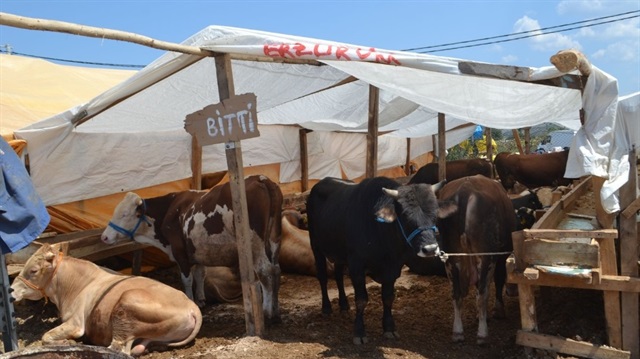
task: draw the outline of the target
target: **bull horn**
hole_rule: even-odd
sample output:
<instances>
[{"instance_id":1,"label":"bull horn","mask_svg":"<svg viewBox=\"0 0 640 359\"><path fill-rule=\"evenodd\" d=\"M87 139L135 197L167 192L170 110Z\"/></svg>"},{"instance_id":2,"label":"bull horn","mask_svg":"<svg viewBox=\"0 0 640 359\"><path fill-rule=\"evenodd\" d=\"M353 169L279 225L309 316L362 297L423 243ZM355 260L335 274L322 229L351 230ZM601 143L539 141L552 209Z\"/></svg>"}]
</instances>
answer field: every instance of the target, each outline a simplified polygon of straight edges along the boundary
<instances>
[{"instance_id":1,"label":"bull horn","mask_svg":"<svg viewBox=\"0 0 640 359\"><path fill-rule=\"evenodd\" d=\"M444 180L440 182L432 185L431 187L433 192L437 192L438 191L443 187L446 182L446 180Z\"/></svg>"},{"instance_id":2,"label":"bull horn","mask_svg":"<svg viewBox=\"0 0 640 359\"><path fill-rule=\"evenodd\" d=\"M382 189L384 193L391 197L396 198L398 198L398 191L393 189L388 189L383 187Z\"/></svg>"}]
</instances>

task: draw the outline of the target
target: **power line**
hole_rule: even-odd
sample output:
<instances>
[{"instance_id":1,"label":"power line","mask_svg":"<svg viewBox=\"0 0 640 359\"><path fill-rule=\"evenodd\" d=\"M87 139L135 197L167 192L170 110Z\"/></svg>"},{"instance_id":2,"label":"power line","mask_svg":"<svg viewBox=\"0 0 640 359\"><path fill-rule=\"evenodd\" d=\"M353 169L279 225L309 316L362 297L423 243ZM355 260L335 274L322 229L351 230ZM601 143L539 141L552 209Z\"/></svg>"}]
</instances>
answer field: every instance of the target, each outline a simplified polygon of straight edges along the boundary
<instances>
[{"instance_id":1,"label":"power line","mask_svg":"<svg viewBox=\"0 0 640 359\"><path fill-rule=\"evenodd\" d=\"M3 45L7 50L0 49L0 53L13 54L19 55L27 57L36 58L54 61L63 62L92 65L112 67L137 68L143 68L147 65L123 64L103 63L97 62L93 62L74 60L62 59L36 55L27 54L18 52L11 50L11 45Z\"/></svg>"},{"instance_id":2,"label":"power line","mask_svg":"<svg viewBox=\"0 0 640 359\"><path fill-rule=\"evenodd\" d=\"M431 53L458 49L475 47L518 40L583 28L621 21L630 19L640 17L640 10L636 10L597 18L543 28L508 34L463 41L406 49L401 51L414 51L420 53ZM147 65L124 64L120 64L93 62L55 58L28 54L12 51L11 45L3 45L5 50L0 49L0 53L15 54L27 57L37 58L54 61L91 65L111 67L130 68L143 68ZM543 32L542 31L598 21L612 18L618 18L616 19L578 26L561 29L555 31ZM492 40L507 37L511 38L497 41L479 42L480 41ZM452 47L447 46L472 43L477 42L477 43L469 45ZM638 15L629 16L621 18L617 17L636 13ZM446 48L423 51L415 51L437 48L446 47ZM523 35L525 34L531 34L523 36L512 37L518 35Z\"/></svg>"},{"instance_id":3,"label":"power line","mask_svg":"<svg viewBox=\"0 0 640 359\"><path fill-rule=\"evenodd\" d=\"M404 50L402 51L412 51L429 49L434 48L468 43L482 41L490 40L507 37L537 32L547 30L574 25L596 21L602 20L610 18L615 17L636 13L640 13L640 10L636 10L597 18L559 25L537 29L520 32L509 34L495 36L476 39L436 45L412 48ZM618 21L624 20L629 18L638 17L636 16L615 20ZM598 24L589 25L589 26L598 25ZM554 33L553 31L548 33Z\"/></svg>"},{"instance_id":4,"label":"power line","mask_svg":"<svg viewBox=\"0 0 640 359\"><path fill-rule=\"evenodd\" d=\"M634 18L640 17L640 15L636 15L628 17L596 23L592 24L584 25L553 31L528 35L502 40L488 42L484 42L470 45L453 47L446 48L427 51L416 51L422 53L431 53L452 50L464 48L468 48L487 45L493 44L513 41L528 38L547 35L555 33L565 32L566 31L584 28L626 20ZM541 31L539 30L535 30L524 32L523 33L538 31ZM512 36L510 35L504 35L507 36Z\"/></svg>"}]
</instances>

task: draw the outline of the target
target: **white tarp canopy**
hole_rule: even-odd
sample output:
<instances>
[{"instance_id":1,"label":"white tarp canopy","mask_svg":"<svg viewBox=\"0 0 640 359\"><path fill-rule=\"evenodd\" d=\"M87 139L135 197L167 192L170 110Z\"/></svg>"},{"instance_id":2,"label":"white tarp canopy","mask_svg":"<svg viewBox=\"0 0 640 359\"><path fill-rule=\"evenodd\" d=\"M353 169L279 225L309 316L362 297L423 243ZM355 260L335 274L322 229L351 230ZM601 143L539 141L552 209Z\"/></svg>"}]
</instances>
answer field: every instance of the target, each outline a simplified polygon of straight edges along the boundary
<instances>
[{"instance_id":1,"label":"white tarp canopy","mask_svg":"<svg viewBox=\"0 0 640 359\"><path fill-rule=\"evenodd\" d=\"M614 128L617 102L617 81L595 67L582 97L580 91L530 83L465 75L457 69L461 60L407 52L382 50L369 47L221 26L209 26L182 43L232 55L233 80L236 94L256 93L261 137L241 141L244 166L279 163L281 184L300 179L300 156L297 125L315 131L309 134L309 177L314 179L345 174L351 179L364 174L368 112L369 84L380 88L379 113L379 131L389 132L379 138L378 169L405 163L406 138L411 138L411 158L433 150L432 136L438 132L437 113L446 114L447 145L455 145L472 134L474 126L458 127L469 122L493 128L515 129L552 121L573 128L579 127L579 108L588 109L587 121L593 134ZM219 100L214 59L176 53L166 53L129 79L86 103L17 131L16 135L28 140L32 180L47 205L71 202L191 177L191 137L184 129L185 116ZM613 133L595 139L585 136L584 140L594 145L573 152L574 169L581 174L607 174L611 146L600 147L603 142L612 144ZM203 173L226 170L224 145L203 147ZM529 76L532 81L562 76L554 67L531 69ZM314 60L326 64L251 61L265 56L295 60ZM602 160L591 162L592 154ZM343 132L362 132L355 135Z\"/></svg>"}]
</instances>

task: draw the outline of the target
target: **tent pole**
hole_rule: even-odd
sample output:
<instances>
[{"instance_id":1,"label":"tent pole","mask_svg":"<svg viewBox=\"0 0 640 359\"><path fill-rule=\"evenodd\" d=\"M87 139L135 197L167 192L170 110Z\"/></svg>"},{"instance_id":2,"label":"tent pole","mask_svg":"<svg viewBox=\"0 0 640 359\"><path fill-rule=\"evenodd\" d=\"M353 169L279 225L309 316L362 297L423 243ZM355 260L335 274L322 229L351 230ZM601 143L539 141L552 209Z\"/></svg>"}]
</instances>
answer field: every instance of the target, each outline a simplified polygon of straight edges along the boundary
<instances>
[{"instance_id":1,"label":"tent pole","mask_svg":"<svg viewBox=\"0 0 640 359\"><path fill-rule=\"evenodd\" d=\"M378 135L379 101L379 88L372 85L369 85L369 101L368 124L366 166L366 178L371 178L375 176L377 172L377 149L378 143L377 139Z\"/></svg>"},{"instance_id":2,"label":"tent pole","mask_svg":"<svg viewBox=\"0 0 640 359\"><path fill-rule=\"evenodd\" d=\"M446 179L446 141L445 134L446 130L445 125L445 114L441 113L438 113L438 174L439 182Z\"/></svg>"},{"instance_id":3,"label":"tent pole","mask_svg":"<svg viewBox=\"0 0 640 359\"><path fill-rule=\"evenodd\" d=\"M191 188L197 190L202 190L202 148L198 142L197 137L192 135L191 147L192 147L191 165L192 173L192 179Z\"/></svg>"},{"instance_id":4,"label":"tent pole","mask_svg":"<svg viewBox=\"0 0 640 359\"><path fill-rule=\"evenodd\" d=\"M299 130L300 153L301 171L301 192L307 191L309 187L308 184L309 175L308 160L307 133L311 131L303 128Z\"/></svg>"},{"instance_id":5,"label":"tent pole","mask_svg":"<svg viewBox=\"0 0 640 359\"><path fill-rule=\"evenodd\" d=\"M229 180L231 189L233 214L237 241L241 281L245 314L246 331L249 336L263 336L265 331L262 304L262 296L260 284L257 280L254 270L252 251L252 232L249 227L247 202L243 168L241 141L229 141L224 144L228 167ZM215 56L216 72L220 102L229 98L235 94L232 72L231 59L229 55Z\"/></svg>"}]
</instances>

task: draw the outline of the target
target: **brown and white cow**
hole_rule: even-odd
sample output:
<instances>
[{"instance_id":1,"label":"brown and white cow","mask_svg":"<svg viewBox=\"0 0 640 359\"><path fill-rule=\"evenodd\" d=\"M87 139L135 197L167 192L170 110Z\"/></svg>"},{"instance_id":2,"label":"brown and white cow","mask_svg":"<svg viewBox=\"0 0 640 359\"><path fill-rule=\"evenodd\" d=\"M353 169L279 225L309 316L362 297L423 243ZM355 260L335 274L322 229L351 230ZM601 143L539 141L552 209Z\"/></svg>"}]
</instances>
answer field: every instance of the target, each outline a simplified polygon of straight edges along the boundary
<instances>
[{"instance_id":1,"label":"brown and white cow","mask_svg":"<svg viewBox=\"0 0 640 359\"><path fill-rule=\"evenodd\" d=\"M102 241L108 244L114 244L119 237L129 237L138 242L151 245L163 251L178 265L186 294L200 306L205 305L204 279L206 266L219 266L235 268L239 266L237 244L235 233L231 192L229 183L213 187L208 191L188 191L176 192L153 198L143 199L135 193L129 192L115 209L112 219L102 235ZM254 268L262 287L264 316L271 322L279 320L278 293L281 273L278 258L281 236L281 216L283 197L279 187L266 176L256 175L245 178L245 185L250 228L253 234L252 245ZM195 278L195 296L192 288Z\"/></svg>"},{"instance_id":2,"label":"brown and white cow","mask_svg":"<svg viewBox=\"0 0 640 359\"><path fill-rule=\"evenodd\" d=\"M517 182L531 189L546 186L570 185L572 179L564 178L569 151L562 151L542 154L515 154L507 152L502 152L498 154L494 160L494 165L499 178L505 189L511 190Z\"/></svg>"},{"instance_id":3,"label":"brown and white cow","mask_svg":"<svg viewBox=\"0 0 640 359\"><path fill-rule=\"evenodd\" d=\"M487 314L487 306L491 277L495 280L496 297L494 312L494 317L504 317L504 307L502 293L506 280L506 259L512 251L511 233L515 230L515 218L513 206L505 190L498 182L481 175L476 175L455 180L446 184L439 193L438 227L440 235L440 246L445 253L447 274L452 285L454 311L453 334L452 338L455 342L464 340L463 328L461 316L462 302L470 287L476 287L478 318L479 322L477 336L477 343L482 344L488 339Z\"/></svg>"},{"instance_id":4,"label":"brown and white cow","mask_svg":"<svg viewBox=\"0 0 640 359\"><path fill-rule=\"evenodd\" d=\"M485 159L476 158L474 159L464 159L449 161L446 162L446 180L449 181L468 176L479 174L492 178L493 174L493 166L491 162ZM409 181L408 184L418 183L435 184L439 182L439 164L434 162L435 163L429 163L421 167L412 177Z\"/></svg>"},{"instance_id":5,"label":"brown and white cow","mask_svg":"<svg viewBox=\"0 0 640 359\"><path fill-rule=\"evenodd\" d=\"M107 346L112 349L133 355L141 355L151 343L161 343L170 346L184 346L195 338L201 328L202 316L199 307L179 290L149 278L137 276L126 276L100 267L86 260L63 256L58 245L52 246L46 243L27 260L24 267L11 286L12 295L18 302L24 299L36 301L44 298L55 304L58 309L62 324L48 331L41 337L44 345L65 345L82 338L94 345Z\"/></svg>"}]
</instances>

